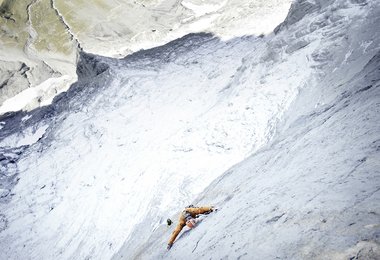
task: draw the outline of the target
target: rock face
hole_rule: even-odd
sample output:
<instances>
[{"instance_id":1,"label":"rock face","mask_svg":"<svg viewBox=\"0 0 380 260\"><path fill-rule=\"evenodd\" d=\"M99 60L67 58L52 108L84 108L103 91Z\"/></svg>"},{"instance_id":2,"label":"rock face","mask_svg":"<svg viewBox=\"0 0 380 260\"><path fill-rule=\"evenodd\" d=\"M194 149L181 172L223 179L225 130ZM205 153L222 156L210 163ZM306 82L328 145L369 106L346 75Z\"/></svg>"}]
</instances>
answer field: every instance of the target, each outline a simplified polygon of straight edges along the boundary
<instances>
[{"instance_id":1,"label":"rock face","mask_svg":"<svg viewBox=\"0 0 380 260\"><path fill-rule=\"evenodd\" d=\"M305 70L311 67L316 75L313 81L309 79L278 125L271 141L252 156L233 167L212 183L192 204L198 205L213 204L220 208L218 212L209 215L193 230L189 231L185 228L170 251L166 252L165 246L173 230L165 225L163 220L153 233L144 223L137 227L134 235L127 240L114 259L278 259L379 259L380 255L380 208L378 202L380 198L379 141L380 54L379 49L380 33L373 31L379 21L380 5L374 2L325 1L317 8L311 8L310 3L300 1L295 3L277 35L270 43L277 47L271 57L281 56L283 61L301 53L309 58ZM318 38L318 45L312 42ZM293 9L300 5L300 9Z\"/></svg>"},{"instance_id":2,"label":"rock face","mask_svg":"<svg viewBox=\"0 0 380 260\"><path fill-rule=\"evenodd\" d=\"M72 39L51 5L51 1L44 0L40 1L33 0L21 1L4 0L0 4L0 26L1 30L0 65L0 114L10 111L15 111L23 109L29 110L44 105L49 104L54 97L61 92L67 90L70 85L77 79L75 72L75 68L78 44Z\"/></svg>"},{"instance_id":3,"label":"rock face","mask_svg":"<svg viewBox=\"0 0 380 260\"><path fill-rule=\"evenodd\" d=\"M336 79L347 78L346 69L330 74L315 88L303 90L292 107L286 114L284 125L278 129L278 134L270 144L245 161L233 167L209 186L196 202L200 205L211 202L221 207L217 213L207 216L197 228L179 238L169 253L165 253L164 245L170 235L170 229L164 227L164 223L147 241L140 249L139 259L177 259L187 253L186 259L206 258L216 259L229 258L260 259L380 259L379 220L380 179L379 162L379 125L375 122L379 121L380 72L380 53L378 52L349 82L342 85L334 83ZM115 258L129 259L130 253L125 247ZM321 106L313 107L314 103L309 103L311 97L324 102ZM309 112L299 116L299 111Z\"/></svg>"},{"instance_id":4,"label":"rock face","mask_svg":"<svg viewBox=\"0 0 380 260\"><path fill-rule=\"evenodd\" d=\"M120 60L79 52L77 69L78 81L67 91L56 96L51 104L29 112L23 111L5 114L0 119L0 245L0 259L204 259L332 259L379 259L379 192L380 174L379 159L380 33L378 29L380 9L379 1L300 1L295 2L283 24L278 27L277 33L263 37L251 36L237 37L226 41L207 33L191 34L156 48L136 52ZM192 232L184 230L170 251L166 252L166 244L173 229L166 226L166 220L169 216L175 224L178 212L191 203L196 205L213 204L219 208L218 212L207 215ZM14 64L20 75L28 68ZM78 37L80 46L85 44Z\"/></svg>"},{"instance_id":5,"label":"rock face","mask_svg":"<svg viewBox=\"0 0 380 260\"><path fill-rule=\"evenodd\" d=\"M69 1L59 0L28 0L24 1L2 0L0 4L0 114L10 111L27 110L49 104L54 97L68 88L77 78L75 71L79 50L91 53L119 58L136 51L161 45L190 33L206 31L212 32L221 37L229 37L253 34L270 33L276 24L283 20L290 5L290 0L254 1L256 2L231 0L224 1L174 0L167 1L101 0L87 2L80 0Z\"/></svg>"}]
</instances>

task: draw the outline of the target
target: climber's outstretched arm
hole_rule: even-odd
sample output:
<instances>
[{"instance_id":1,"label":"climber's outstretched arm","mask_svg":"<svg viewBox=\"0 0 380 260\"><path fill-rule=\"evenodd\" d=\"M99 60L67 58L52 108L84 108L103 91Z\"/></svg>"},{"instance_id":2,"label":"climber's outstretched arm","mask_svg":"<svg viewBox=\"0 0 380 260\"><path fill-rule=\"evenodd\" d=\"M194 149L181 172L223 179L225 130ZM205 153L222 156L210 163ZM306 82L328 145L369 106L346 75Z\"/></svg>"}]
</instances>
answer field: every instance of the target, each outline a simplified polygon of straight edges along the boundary
<instances>
[{"instance_id":1,"label":"climber's outstretched arm","mask_svg":"<svg viewBox=\"0 0 380 260\"><path fill-rule=\"evenodd\" d=\"M181 231L185 225L186 224L180 223L176 226L176 227L174 231L173 231L168 243L168 249L170 249L170 248L174 242L176 238Z\"/></svg>"}]
</instances>

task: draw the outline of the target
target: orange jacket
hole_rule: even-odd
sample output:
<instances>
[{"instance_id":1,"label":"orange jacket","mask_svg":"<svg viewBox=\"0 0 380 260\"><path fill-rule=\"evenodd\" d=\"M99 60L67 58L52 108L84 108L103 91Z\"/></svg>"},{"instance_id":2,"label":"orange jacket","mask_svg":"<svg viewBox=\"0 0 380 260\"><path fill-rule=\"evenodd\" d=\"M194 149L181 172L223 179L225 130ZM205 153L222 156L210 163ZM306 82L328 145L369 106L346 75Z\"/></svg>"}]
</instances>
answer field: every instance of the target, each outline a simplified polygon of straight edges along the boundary
<instances>
[{"instance_id":1,"label":"orange jacket","mask_svg":"<svg viewBox=\"0 0 380 260\"><path fill-rule=\"evenodd\" d=\"M186 212L190 213L190 215L194 218L201 214L206 214L213 211L213 207L192 207L190 208L185 208L183 212L181 212L179 219L179 223L178 223L169 240L168 244L171 245L173 244L176 238L186 224L186 221L183 213Z\"/></svg>"}]
</instances>

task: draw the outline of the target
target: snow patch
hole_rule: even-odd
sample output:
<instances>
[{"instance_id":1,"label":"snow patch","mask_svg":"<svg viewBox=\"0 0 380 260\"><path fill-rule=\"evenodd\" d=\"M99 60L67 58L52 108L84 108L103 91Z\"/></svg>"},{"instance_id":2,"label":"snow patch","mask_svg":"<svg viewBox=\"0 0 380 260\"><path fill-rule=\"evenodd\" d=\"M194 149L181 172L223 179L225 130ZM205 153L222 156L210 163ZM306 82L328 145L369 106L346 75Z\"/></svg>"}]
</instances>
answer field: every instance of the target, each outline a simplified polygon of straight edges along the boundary
<instances>
[{"instance_id":1,"label":"snow patch","mask_svg":"<svg viewBox=\"0 0 380 260\"><path fill-rule=\"evenodd\" d=\"M25 116L21 119L23 122L24 122L31 118L33 116L31 115L27 115Z\"/></svg>"},{"instance_id":2,"label":"snow patch","mask_svg":"<svg viewBox=\"0 0 380 260\"><path fill-rule=\"evenodd\" d=\"M26 129L22 132L18 134L14 134L0 141L0 147L7 147L16 148L21 146L30 145L31 145L37 142L42 138L49 126L47 124L36 129L33 128L35 127L30 127Z\"/></svg>"},{"instance_id":3,"label":"snow patch","mask_svg":"<svg viewBox=\"0 0 380 260\"><path fill-rule=\"evenodd\" d=\"M194 1L182 1L181 4L182 5L187 8L191 10L195 13L195 17L199 17L209 13L217 12L220 9L225 6L228 1L229 0L225 0L221 2L216 1L215 4L208 2L213 2L211 1L206 2L208 3L204 3L203 1L199 3L194 3Z\"/></svg>"},{"instance_id":4,"label":"snow patch","mask_svg":"<svg viewBox=\"0 0 380 260\"><path fill-rule=\"evenodd\" d=\"M56 78L50 78L46 80L37 86L32 88L28 88L15 96L5 101L0 108L0 114L11 111L27 110L35 108L37 102L38 106L44 106L50 104L55 96L60 93L67 90L72 82L73 79L68 75L66 75Z\"/></svg>"}]
</instances>

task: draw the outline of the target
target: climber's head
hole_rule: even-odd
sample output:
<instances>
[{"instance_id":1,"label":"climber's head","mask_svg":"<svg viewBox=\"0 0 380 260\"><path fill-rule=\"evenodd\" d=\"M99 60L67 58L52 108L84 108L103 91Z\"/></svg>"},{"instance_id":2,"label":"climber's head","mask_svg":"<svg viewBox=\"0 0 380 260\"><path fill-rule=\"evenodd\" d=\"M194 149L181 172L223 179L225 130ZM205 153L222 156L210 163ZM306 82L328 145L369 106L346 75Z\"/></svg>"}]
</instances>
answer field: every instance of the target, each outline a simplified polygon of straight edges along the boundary
<instances>
[{"instance_id":1,"label":"climber's head","mask_svg":"<svg viewBox=\"0 0 380 260\"><path fill-rule=\"evenodd\" d=\"M190 228L192 229L193 228L196 226L196 220L193 218L188 218L186 222L186 225Z\"/></svg>"}]
</instances>

